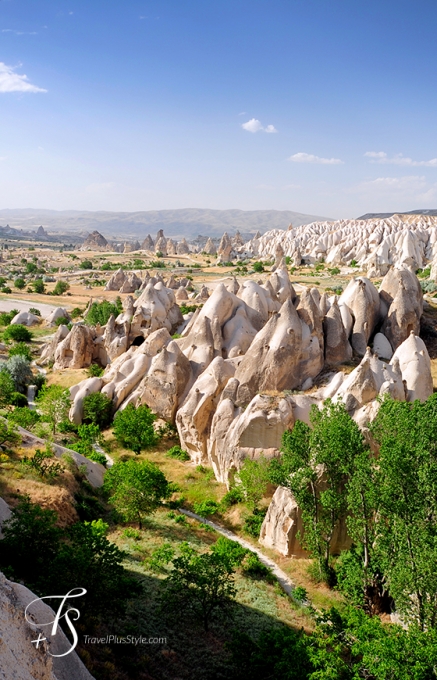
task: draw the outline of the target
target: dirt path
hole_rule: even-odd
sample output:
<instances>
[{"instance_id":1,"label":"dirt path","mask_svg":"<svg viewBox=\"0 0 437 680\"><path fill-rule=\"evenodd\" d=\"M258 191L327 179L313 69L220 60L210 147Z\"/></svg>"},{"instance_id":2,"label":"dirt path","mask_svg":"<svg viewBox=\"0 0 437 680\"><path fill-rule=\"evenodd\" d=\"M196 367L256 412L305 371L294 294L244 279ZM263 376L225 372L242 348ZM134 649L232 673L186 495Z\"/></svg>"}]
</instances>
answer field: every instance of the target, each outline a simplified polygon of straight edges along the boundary
<instances>
[{"instance_id":1,"label":"dirt path","mask_svg":"<svg viewBox=\"0 0 437 680\"><path fill-rule=\"evenodd\" d=\"M179 507L180 512L191 518L206 524L229 539L238 543L246 549L257 554L261 562L270 569L284 591L294 602L293 591L296 586L286 574L278 566L273 560L268 557L259 549L255 547L249 542L217 524L190 511Z\"/></svg>"}]
</instances>

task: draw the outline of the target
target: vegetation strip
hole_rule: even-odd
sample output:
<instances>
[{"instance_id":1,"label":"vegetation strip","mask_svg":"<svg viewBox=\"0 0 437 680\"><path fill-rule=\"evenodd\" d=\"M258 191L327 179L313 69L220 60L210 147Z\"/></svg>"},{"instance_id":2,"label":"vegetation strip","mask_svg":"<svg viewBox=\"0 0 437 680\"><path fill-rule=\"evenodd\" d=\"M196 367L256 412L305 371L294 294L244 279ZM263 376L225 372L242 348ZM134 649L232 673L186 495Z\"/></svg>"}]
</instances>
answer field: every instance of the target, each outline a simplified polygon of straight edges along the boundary
<instances>
[{"instance_id":1,"label":"vegetation strip","mask_svg":"<svg viewBox=\"0 0 437 680\"><path fill-rule=\"evenodd\" d=\"M299 604L302 603L294 599L293 595L293 591L296 586L282 570L278 566L275 562L263 554L261 550L255 547L249 542L217 524L190 511L179 507L179 512L191 518L208 525L216 531L231 540L238 543L246 549L256 554L264 565L270 569L284 591L288 596Z\"/></svg>"}]
</instances>

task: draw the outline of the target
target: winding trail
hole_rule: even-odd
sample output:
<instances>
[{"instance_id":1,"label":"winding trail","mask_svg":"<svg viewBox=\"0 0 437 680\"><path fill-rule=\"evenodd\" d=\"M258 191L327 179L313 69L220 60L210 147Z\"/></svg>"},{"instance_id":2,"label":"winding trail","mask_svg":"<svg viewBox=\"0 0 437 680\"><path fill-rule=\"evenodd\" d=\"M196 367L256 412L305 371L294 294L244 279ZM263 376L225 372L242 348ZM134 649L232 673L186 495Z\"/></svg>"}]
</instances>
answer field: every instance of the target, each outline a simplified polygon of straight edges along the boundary
<instances>
[{"instance_id":1,"label":"winding trail","mask_svg":"<svg viewBox=\"0 0 437 680\"><path fill-rule=\"evenodd\" d=\"M179 508L179 512L193 519L206 524L229 539L238 543L246 549L256 554L264 565L270 569L284 591L295 603L302 604L300 601L294 600L293 591L296 586L282 569L270 558L263 554L263 552L244 539L238 536L231 531L226 529L221 526L186 509Z\"/></svg>"}]
</instances>

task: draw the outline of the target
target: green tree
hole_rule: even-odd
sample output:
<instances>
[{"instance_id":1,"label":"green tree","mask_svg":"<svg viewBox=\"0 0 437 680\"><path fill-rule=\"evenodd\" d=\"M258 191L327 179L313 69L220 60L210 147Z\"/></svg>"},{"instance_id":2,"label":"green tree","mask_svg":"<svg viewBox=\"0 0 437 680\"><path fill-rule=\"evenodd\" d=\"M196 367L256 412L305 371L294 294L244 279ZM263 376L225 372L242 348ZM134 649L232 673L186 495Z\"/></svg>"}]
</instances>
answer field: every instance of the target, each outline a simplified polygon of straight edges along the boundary
<instances>
[{"instance_id":1,"label":"green tree","mask_svg":"<svg viewBox=\"0 0 437 680\"><path fill-rule=\"evenodd\" d=\"M298 420L293 430L284 433L282 447L283 455L281 459L273 461L270 469L272 482L289 487L302 511L302 519L305 531L301 538L305 546L317 558L321 577L329 580L332 576L330 565L331 552L330 548L333 537L340 520L346 516L347 508L347 483L352 473L355 457L363 455L366 448L362 434L342 403L334 403L327 399L323 410L312 407L311 416L312 429ZM323 471L322 478L319 471Z\"/></svg>"},{"instance_id":2,"label":"green tree","mask_svg":"<svg viewBox=\"0 0 437 680\"><path fill-rule=\"evenodd\" d=\"M7 342L11 340L18 342L30 342L33 336L31 332L24 326L20 324L14 324L8 326L3 333L3 339Z\"/></svg>"},{"instance_id":3,"label":"green tree","mask_svg":"<svg viewBox=\"0 0 437 680\"><path fill-rule=\"evenodd\" d=\"M59 280L56 284L54 289L53 291L53 295L62 295L68 291L70 287L70 285L65 281Z\"/></svg>"},{"instance_id":4,"label":"green tree","mask_svg":"<svg viewBox=\"0 0 437 680\"><path fill-rule=\"evenodd\" d=\"M115 437L121 445L133 451L138 455L142 450L152 447L158 440L158 436L153 427L156 417L146 405L142 405L135 409L134 404L129 404L126 408L117 412L113 424Z\"/></svg>"},{"instance_id":5,"label":"green tree","mask_svg":"<svg viewBox=\"0 0 437 680\"><path fill-rule=\"evenodd\" d=\"M79 266L79 268L84 269L91 269L93 268L93 264L91 260L87 259L83 260L82 260Z\"/></svg>"},{"instance_id":6,"label":"green tree","mask_svg":"<svg viewBox=\"0 0 437 680\"><path fill-rule=\"evenodd\" d=\"M437 515L437 394L433 394L426 402L399 402L385 398L370 430L379 448L378 464L375 471L378 500L375 533L377 537L376 547L391 596L395 599L397 609L408 619L419 622L420 627L437 627L437 543L436 539Z\"/></svg>"},{"instance_id":7,"label":"green tree","mask_svg":"<svg viewBox=\"0 0 437 680\"><path fill-rule=\"evenodd\" d=\"M252 509L256 508L266 492L269 481L269 461L262 455L259 459L253 460L246 458L238 474L245 499L247 503Z\"/></svg>"},{"instance_id":8,"label":"green tree","mask_svg":"<svg viewBox=\"0 0 437 680\"><path fill-rule=\"evenodd\" d=\"M100 429L104 429L110 425L112 418L112 400L106 395L98 392L86 396L83 401L83 418L84 422L98 425Z\"/></svg>"},{"instance_id":9,"label":"green tree","mask_svg":"<svg viewBox=\"0 0 437 680\"><path fill-rule=\"evenodd\" d=\"M232 600L235 596L236 590L234 583L234 563L232 557L219 551L215 551L199 554L188 544L182 543L180 547L180 555L172 559L172 570L163 585L163 601L165 608L173 612L188 614L192 615L196 620L201 620L206 631L208 631L212 619L218 611L226 613Z\"/></svg>"},{"instance_id":10,"label":"green tree","mask_svg":"<svg viewBox=\"0 0 437 680\"><path fill-rule=\"evenodd\" d=\"M22 290L26 285L26 283L24 279L22 278L17 278L14 283L14 285L17 289Z\"/></svg>"},{"instance_id":11,"label":"green tree","mask_svg":"<svg viewBox=\"0 0 437 680\"><path fill-rule=\"evenodd\" d=\"M35 279L31 284L35 293L40 294L44 294L45 292L45 285L42 279L40 277L39 279Z\"/></svg>"},{"instance_id":12,"label":"green tree","mask_svg":"<svg viewBox=\"0 0 437 680\"><path fill-rule=\"evenodd\" d=\"M144 518L155 511L174 491L162 471L154 464L149 461L142 461L130 460L125 462L117 462L106 472L104 486L106 490L110 495L110 501L126 522L137 521L141 530Z\"/></svg>"},{"instance_id":13,"label":"green tree","mask_svg":"<svg viewBox=\"0 0 437 680\"><path fill-rule=\"evenodd\" d=\"M36 400L38 405L38 409L44 422L48 422L51 426L52 434L55 435L61 422L67 419L70 406L71 405L69 391L58 385L53 385L49 387L43 386Z\"/></svg>"}]
</instances>

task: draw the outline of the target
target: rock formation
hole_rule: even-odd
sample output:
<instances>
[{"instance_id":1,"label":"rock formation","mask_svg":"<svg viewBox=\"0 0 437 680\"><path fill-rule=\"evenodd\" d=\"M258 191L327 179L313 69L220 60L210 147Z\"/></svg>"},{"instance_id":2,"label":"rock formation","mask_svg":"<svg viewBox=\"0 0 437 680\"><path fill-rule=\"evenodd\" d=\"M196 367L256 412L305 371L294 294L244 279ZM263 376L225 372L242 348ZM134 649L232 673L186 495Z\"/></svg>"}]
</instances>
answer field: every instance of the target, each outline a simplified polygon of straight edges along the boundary
<instances>
[{"instance_id":1,"label":"rock formation","mask_svg":"<svg viewBox=\"0 0 437 680\"><path fill-rule=\"evenodd\" d=\"M106 239L99 232L95 230L88 236L82 245L77 248L78 251L107 251L109 247Z\"/></svg>"}]
</instances>

